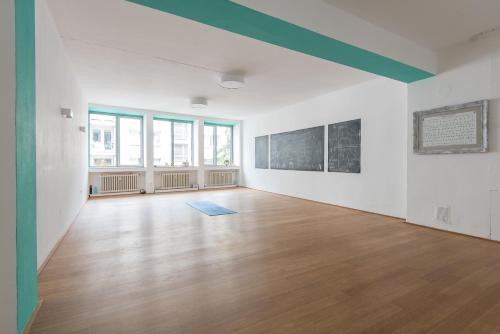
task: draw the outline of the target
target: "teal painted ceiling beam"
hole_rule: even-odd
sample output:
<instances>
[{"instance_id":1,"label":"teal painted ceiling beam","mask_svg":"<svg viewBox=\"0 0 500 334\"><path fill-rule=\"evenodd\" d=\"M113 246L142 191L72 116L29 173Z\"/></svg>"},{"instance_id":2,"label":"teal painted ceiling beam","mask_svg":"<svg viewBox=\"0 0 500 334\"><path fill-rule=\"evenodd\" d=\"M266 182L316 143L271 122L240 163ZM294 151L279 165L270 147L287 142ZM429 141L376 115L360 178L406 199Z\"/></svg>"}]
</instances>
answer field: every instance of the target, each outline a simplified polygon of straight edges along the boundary
<instances>
[{"instance_id":1,"label":"teal painted ceiling beam","mask_svg":"<svg viewBox=\"0 0 500 334\"><path fill-rule=\"evenodd\" d=\"M275 45L361 70L407 83L413 82L434 76L434 74L375 53L346 43L265 14L227 0L127 0L130 2L145 6L245 36Z\"/></svg>"}]
</instances>

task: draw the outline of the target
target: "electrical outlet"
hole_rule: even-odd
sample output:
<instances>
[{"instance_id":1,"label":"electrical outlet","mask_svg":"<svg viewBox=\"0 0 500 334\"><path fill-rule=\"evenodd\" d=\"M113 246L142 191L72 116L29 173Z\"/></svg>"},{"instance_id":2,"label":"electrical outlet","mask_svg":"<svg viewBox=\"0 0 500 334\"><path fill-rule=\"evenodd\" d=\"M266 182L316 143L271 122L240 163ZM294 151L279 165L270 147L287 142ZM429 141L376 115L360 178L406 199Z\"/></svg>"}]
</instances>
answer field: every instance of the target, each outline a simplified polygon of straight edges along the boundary
<instances>
[{"instance_id":1,"label":"electrical outlet","mask_svg":"<svg viewBox=\"0 0 500 334\"><path fill-rule=\"evenodd\" d=\"M448 207L436 207L435 214L435 219L440 222L446 224L451 224L450 217L450 208Z\"/></svg>"}]
</instances>

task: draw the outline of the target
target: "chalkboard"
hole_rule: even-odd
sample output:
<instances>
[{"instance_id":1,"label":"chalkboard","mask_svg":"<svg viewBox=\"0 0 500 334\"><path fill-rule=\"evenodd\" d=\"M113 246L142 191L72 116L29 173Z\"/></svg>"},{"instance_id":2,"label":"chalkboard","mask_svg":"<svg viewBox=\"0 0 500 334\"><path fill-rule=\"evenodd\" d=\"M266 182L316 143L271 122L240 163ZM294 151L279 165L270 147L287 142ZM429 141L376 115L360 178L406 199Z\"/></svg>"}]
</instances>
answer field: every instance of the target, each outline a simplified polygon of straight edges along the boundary
<instances>
[{"instance_id":1,"label":"chalkboard","mask_svg":"<svg viewBox=\"0 0 500 334\"><path fill-rule=\"evenodd\" d=\"M331 172L357 173L361 173L361 165L360 161L361 151L361 119L354 120L328 125L328 171Z\"/></svg>"},{"instance_id":2,"label":"chalkboard","mask_svg":"<svg viewBox=\"0 0 500 334\"><path fill-rule=\"evenodd\" d=\"M264 169L268 169L269 167L269 136L265 136L255 137L255 168Z\"/></svg>"},{"instance_id":3,"label":"chalkboard","mask_svg":"<svg viewBox=\"0 0 500 334\"><path fill-rule=\"evenodd\" d=\"M324 171L324 125L317 127L276 134L271 135L271 169L291 170L312 171Z\"/></svg>"}]
</instances>

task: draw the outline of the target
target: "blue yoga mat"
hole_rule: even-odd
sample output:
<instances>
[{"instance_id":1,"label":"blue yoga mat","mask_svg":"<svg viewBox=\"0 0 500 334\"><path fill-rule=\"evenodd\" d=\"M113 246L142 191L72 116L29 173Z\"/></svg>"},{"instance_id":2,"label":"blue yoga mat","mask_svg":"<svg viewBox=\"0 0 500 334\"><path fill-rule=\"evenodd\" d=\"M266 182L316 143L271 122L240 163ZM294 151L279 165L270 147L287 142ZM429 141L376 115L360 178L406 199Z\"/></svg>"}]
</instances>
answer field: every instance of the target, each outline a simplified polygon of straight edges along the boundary
<instances>
[{"instance_id":1,"label":"blue yoga mat","mask_svg":"<svg viewBox=\"0 0 500 334\"><path fill-rule=\"evenodd\" d=\"M209 201L187 201L186 204L210 216L224 215L231 214L235 214L236 212L220 206L213 203Z\"/></svg>"}]
</instances>

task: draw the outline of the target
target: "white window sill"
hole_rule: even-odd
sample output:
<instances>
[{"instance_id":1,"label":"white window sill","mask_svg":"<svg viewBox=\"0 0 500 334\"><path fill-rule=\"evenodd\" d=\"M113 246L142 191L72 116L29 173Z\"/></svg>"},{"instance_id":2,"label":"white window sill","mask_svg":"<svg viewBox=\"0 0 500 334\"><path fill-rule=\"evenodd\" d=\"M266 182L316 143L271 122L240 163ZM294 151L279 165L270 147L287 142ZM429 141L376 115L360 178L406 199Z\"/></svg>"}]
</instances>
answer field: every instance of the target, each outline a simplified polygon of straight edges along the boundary
<instances>
[{"instance_id":1,"label":"white window sill","mask_svg":"<svg viewBox=\"0 0 500 334\"><path fill-rule=\"evenodd\" d=\"M118 172L116 173L125 172L146 172L146 167L89 167L89 173L107 173ZM183 171L197 171L201 168L198 166L190 166L186 167L180 166L155 166L153 168L154 172ZM242 168L239 166L204 166L203 169L208 171L213 170L233 170L238 171Z\"/></svg>"},{"instance_id":2,"label":"white window sill","mask_svg":"<svg viewBox=\"0 0 500 334\"><path fill-rule=\"evenodd\" d=\"M200 168L196 166L186 166L188 167L180 166L155 166L154 169L156 171L196 171Z\"/></svg>"},{"instance_id":3,"label":"white window sill","mask_svg":"<svg viewBox=\"0 0 500 334\"><path fill-rule=\"evenodd\" d=\"M145 167L89 167L89 173L96 173L115 172L145 172Z\"/></svg>"},{"instance_id":4,"label":"white window sill","mask_svg":"<svg viewBox=\"0 0 500 334\"><path fill-rule=\"evenodd\" d=\"M241 169L240 166L205 166L204 169L207 170L239 170Z\"/></svg>"}]
</instances>

